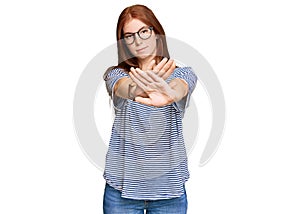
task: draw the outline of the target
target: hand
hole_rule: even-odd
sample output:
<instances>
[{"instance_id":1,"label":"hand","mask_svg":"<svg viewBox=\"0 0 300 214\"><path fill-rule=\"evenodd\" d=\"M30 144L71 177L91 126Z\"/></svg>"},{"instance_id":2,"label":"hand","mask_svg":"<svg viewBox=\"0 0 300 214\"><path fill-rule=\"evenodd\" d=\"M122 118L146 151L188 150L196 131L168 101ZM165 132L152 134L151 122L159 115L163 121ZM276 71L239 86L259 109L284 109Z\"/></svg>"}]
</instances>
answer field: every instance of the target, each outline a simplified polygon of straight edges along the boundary
<instances>
[{"instance_id":1,"label":"hand","mask_svg":"<svg viewBox=\"0 0 300 214\"><path fill-rule=\"evenodd\" d=\"M147 71L149 71L151 70L160 77L164 79L165 80L171 75L176 67L176 65L175 61L171 59L169 61L168 58L165 58L155 66L155 60L152 60L148 66L147 69Z\"/></svg>"},{"instance_id":2,"label":"hand","mask_svg":"<svg viewBox=\"0 0 300 214\"><path fill-rule=\"evenodd\" d=\"M152 71L164 80L166 80L173 72L176 67L176 65L175 61L171 59L169 60L165 57L163 60L156 65L155 66L156 61L154 60L152 60L149 64L146 69L146 71ZM147 96L142 88L137 85L135 89L134 94L137 96L147 97ZM131 72L135 70L134 69L133 67L129 69Z\"/></svg>"},{"instance_id":3,"label":"hand","mask_svg":"<svg viewBox=\"0 0 300 214\"><path fill-rule=\"evenodd\" d=\"M169 84L161 77L156 73L153 71L142 71L141 69L137 68L136 69L132 68L130 73L129 74L132 79L137 85L140 88L148 95L148 97L144 97L138 96L134 100L140 103L152 106L160 107L173 103L176 99L176 91L172 88L176 85L175 81L170 84Z\"/></svg>"}]
</instances>

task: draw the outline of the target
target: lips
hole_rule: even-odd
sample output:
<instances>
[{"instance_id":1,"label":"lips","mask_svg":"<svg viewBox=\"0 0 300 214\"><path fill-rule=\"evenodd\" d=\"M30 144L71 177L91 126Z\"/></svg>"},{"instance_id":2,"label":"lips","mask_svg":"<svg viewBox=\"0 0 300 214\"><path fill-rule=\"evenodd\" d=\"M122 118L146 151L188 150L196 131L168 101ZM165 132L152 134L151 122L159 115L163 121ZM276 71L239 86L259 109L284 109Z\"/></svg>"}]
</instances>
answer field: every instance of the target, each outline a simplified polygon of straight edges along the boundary
<instances>
[{"instance_id":1,"label":"lips","mask_svg":"<svg viewBox=\"0 0 300 214\"><path fill-rule=\"evenodd\" d=\"M144 48L137 49L136 52L138 53L143 51L148 47L142 47Z\"/></svg>"}]
</instances>

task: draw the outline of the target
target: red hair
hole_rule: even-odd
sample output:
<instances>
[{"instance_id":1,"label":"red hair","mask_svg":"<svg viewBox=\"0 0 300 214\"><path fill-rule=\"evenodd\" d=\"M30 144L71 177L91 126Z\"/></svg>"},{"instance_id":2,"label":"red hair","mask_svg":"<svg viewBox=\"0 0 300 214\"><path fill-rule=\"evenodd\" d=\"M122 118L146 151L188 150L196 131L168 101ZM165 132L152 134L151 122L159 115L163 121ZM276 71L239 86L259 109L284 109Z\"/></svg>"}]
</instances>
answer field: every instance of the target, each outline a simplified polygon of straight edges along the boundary
<instances>
[{"instance_id":1,"label":"red hair","mask_svg":"<svg viewBox=\"0 0 300 214\"><path fill-rule=\"evenodd\" d=\"M157 50L155 59L157 63L165 57L170 58L169 54L164 30L162 26L152 11L147 7L143 5L134 5L124 9L121 13L118 20L116 34L117 39L118 55L118 67L122 68L126 71L129 71L130 67L139 67L137 58L132 55L123 41L124 31L123 33L123 28L126 23L132 19L137 19L149 26L152 26L154 31L157 36Z\"/></svg>"}]
</instances>

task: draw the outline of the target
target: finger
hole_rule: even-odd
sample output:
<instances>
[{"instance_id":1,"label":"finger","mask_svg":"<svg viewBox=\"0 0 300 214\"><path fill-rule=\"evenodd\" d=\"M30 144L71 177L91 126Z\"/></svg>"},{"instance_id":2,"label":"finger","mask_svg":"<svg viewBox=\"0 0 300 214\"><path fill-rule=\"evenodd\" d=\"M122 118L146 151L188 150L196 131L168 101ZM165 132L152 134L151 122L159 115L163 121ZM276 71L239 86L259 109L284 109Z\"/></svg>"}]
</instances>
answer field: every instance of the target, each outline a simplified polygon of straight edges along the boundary
<instances>
[{"instance_id":1,"label":"finger","mask_svg":"<svg viewBox=\"0 0 300 214\"><path fill-rule=\"evenodd\" d=\"M158 73L159 76L161 76L171 67L174 60L171 59L165 64L164 65L160 70Z\"/></svg>"},{"instance_id":2,"label":"finger","mask_svg":"<svg viewBox=\"0 0 300 214\"><path fill-rule=\"evenodd\" d=\"M147 85L146 85L141 81L137 78L136 77L133 73L134 72L129 72L129 74L132 80L141 88L142 88L142 90L146 91L147 89Z\"/></svg>"},{"instance_id":3,"label":"finger","mask_svg":"<svg viewBox=\"0 0 300 214\"><path fill-rule=\"evenodd\" d=\"M153 71L150 71L146 72L148 76L152 78L153 80L153 82L160 83L160 82L164 82L164 80L155 73Z\"/></svg>"},{"instance_id":4,"label":"finger","mask_svg":"<svg viewBox=\"0 0 300 214\"><path fill-rule=\"evenodd\" d=\"M161 77L165 80L172 74L176 67L176 64L174 60L171 66Z\"/></svg>"},{"instance_id":5,"label":"finger","mask_svg":"<svg viewBox=\"0 0 300 214\"><path fill-rule=\"evenodd\" d=\"M145 71L147 72L140 70L142 69L136 68L136 71L141 78L144 78L142 79L141 79L144 83L148 85L149 84L153 82L154 81L148 74L149 71Z\"/></svg>"},{"instance_id":6,"label":"finger","mask_svg":"<svg viewBox=\"0 0 300 214\"><path fill-rule=\"evenodd\" d=\"M152 60L147 67L147 70L153 70L153 68L156 62L154 61L156 60Z\"/></svg>"},{"instance_id":7,"label":"finger","mask_svg":"<svg viewBox=\"0 0 300 214\"><path fill-rule=\"evenodd\" d=\"M135 96L135 101L140 103L143 104L151 106L153 105L151 99L149 98L138 97L140 96L136 97Z\"/></svg>"},{"instance_id":8,"label":"finger","mask_svg":"<svg viewBox=\"0 0 300 214\"><path fill-rule=\"evenodd\" d=\"M159 72L158 75L161 77L165 75L167 71L168 72L171 68L172 70L173 63L174 65L174 60L169 60L162 68Z\"/></svg>"},{"instance_id":9,"label":"finger","mask_svg":"<svg viewBox=\"0 0 300 214\"><path fill-rule=\"evenodd\" d=\"M168 60L168 58L164 57L166 58L162 58L164 59L156 65L153 69L154 72L157 73L160 71L167 62Z\"/></svg>"},{"instance_id":10,"label":"finger","mask_svg":"<svg viewBox=\"0 0 300 214\"><path fill-rule=\"evenodd\" d=\"M172 80L169 84L170 87L173 88L177 85L177 82L173 81Z\"/></svg>"},{"instance_id":11,"label":"finger","mask_svg":"<svg viewBox=\"0 0 300 214\"><path fill-rule=\"evenodd\" d=\"M154 82L153 81L148 75L142 74L146 72L143 71L138 68L135 69L133 68L130 69L132 75L136 78L134 79L137 79L145 85L147 85L145 86L149 85L150 82ZM148 77L148 81L147 79ZM144 76L146 77L143 77Z\"/></svg>"}]
</instances>

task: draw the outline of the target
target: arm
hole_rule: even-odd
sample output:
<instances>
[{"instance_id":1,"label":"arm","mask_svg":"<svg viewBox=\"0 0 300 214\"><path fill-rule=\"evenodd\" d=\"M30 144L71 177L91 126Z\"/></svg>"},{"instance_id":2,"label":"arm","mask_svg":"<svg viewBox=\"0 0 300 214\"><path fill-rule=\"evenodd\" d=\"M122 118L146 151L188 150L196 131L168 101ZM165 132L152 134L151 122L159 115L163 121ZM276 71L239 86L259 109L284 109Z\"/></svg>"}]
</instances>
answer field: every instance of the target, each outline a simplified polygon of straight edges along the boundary
<instances>
[{"instance_id":1,"label":"arm","mask_svg":"<svg viewBox=\"0 0 300 214\"><path fill-rule=\"evenodd\" d=\"M176 78L171 81L170 81L169 85L175 92L175 96L173 100L173 102L177 102L181 100L183 98L188 94L188 85L186 81L182 79L178 78Z\"/></svg>"},{"instance_id":2,"label":"arm","mask_svg":"<svg viewBox=\"0 0 300 214\"><path fill-rule=\"evenodd\" d=\"M139 87L143 89L148 96L147 98L137 96L135 100L143 104L160 107L171 104L171 103L176 102L180 100L187 95L188 91L188 85L185 80L178 78L173 79L169 84L162 78L155 73L151 71L143 71L137 68L132 70L129 74L133 80Z\"/></svg>"},{"instance_id":3,"label":"arm","mask_svg":"<svg viewBox=\"0 0 300 214\"><path fill-rule=\"evenodd\" d=\"M128 77L124 77L119 80L115 85L114 90L114 94L117 96L127 99L133 99L138 96L139 97L148 97L147 92L146 94L143 88L142 88L134 82L132 78ZM152 60L150 64L149 65L148 64L147 71L152 71L159 77L165 80L171 75L174 70L176 66L174 60L169 60L165 57L159 64L155 65L155 60ZM130 71L135 71L135 69L131 67Z\"/></svg>"},{"instance_id":4,"label":"arm","mask_svg":"<svg viewBox=\"0 0 300 214\"><path fill-rule=\"evenodd\" d=\"M130 77L123 77L125 78L121 78L115 85L114 90L114 94L119 97L121 97L127 99L134 99L134 97L138 96L145 97L147 96L141 88L136 85Z\"/></svg>"},{"instance_id":5,"label":"arm","mask_svg":"<svg viewBox=\"0 0 300 214\"><path fill-rule=\"evenodd\" d=\"M143 98L137 97L135 100L138 102L145 104L159 107L173 103L177 110L185 112L184 111L187 106L189 102L189 98L195 87L197 82L197 77L193 71L191 67L179 67L174 74L175 78L171 80L168 85L162 78L157 77L154 72L148 71L149 72L144 72L137 68L130 72L129 74L133 80L139 86L147 93L149 98ZM150 80L148 81L145 80L150 78Z\"/></svg>"},{"instance_id":6,"label":"arm","mask_svg":"<svg viewBox=\"0 0 300 214\"><path fill-rule=\"evenodd\" d=\"M120 79L115 85L113 91L114 89L114 94L119 97L126 98L124 99L129 99L128 92L130 85L132 82L131 78L127 77L124 77Z\"/></svg>"}]
</instances>

